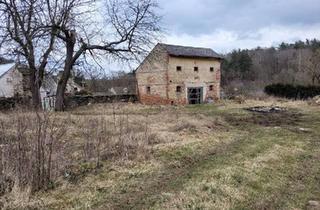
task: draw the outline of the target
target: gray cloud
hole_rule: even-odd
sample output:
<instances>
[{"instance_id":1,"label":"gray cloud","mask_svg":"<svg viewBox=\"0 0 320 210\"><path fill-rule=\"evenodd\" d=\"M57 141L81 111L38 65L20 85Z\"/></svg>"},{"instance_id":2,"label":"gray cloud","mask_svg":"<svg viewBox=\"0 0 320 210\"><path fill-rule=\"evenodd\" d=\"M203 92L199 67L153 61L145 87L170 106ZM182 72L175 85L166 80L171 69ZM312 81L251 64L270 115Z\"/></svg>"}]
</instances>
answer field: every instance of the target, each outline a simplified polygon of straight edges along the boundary
<instances>
[{"instance_id":1,"label":"gray cloud","mask_svg":"<svg viewBox=\"0 0 320 210\"><path fill-rule=\"evenodd\" d=\"M302 30L306 30L307 26L309 35L312 36L312 27L314 27L315 35L320 35L317 28L320 22L320 0L227 0L159 0L159 4L162 9L164 17L164 26L168 29L169 33L168 39L172 41L172 37L182 35L189 36L194 38L207 36L210 40L210 35L215 36L222 31L232 33L239 40L261 40L265 37L262 32L269 29L274 31L276 29L286 30L287 27L290 33L298 32L296 37L292 34L287 39L293 39L308 38L303 36ZM271 42L278 42L277 37L270 36ZM285 35L280 38L285 40Z\"/></svg>"},{"instance_id":2,"label":"gray cloud","mask_svg":"<svg viewBox=\"0 0 320 210\"><path fill-rule=\"evenodd\" d=\"M165 0L160 0L160 4L163 9L163 12L165 16L164 20L165 24L170 26L174 30L187 32L190 34L194 34L211 32L216 29L225 29L241 31L246 30L251 30L273 24L310 24L320 22L320 17L319 13L320 9L320 0L264 0L175 0L171 1Z\"/></svg>"}]
</instances>

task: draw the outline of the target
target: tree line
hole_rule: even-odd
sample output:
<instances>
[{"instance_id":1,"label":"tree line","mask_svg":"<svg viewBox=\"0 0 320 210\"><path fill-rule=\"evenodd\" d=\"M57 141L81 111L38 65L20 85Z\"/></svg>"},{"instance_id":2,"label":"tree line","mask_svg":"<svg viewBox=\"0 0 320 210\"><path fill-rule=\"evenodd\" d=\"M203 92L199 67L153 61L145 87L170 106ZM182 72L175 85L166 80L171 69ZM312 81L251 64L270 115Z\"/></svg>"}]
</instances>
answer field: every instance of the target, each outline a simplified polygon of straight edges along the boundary
<instances>
[{"instance_id":1,"label":"tree line","mask_svg":"<svg viewBox=\"0 0 320 210\"><path fill-rule=\"evenodd\" d=\"M222 83L225 89L242 88L244 91L249 88L254 91L259 91L263 90L265 86L274 83L279 83L297 85L320 85L320 41L316 39L311 40L299 41L292 43L281 43L278 47L264 48L258 47L251 50L235 50L225 56L225 59L222 65Z\"/></svg>"},{"instance_id":2,"label":"tree line","mask_svg":"<svg viewBox=\"0 0 320 210\"><path fill-rule=\"evenodd\" d=\"M287 49L301 49L310 48L314 50L320 48L320 41L316 39L306 39L306 41L300 41L302 40L297 41L294 43L288 43L282 42L278 47L278 49L284 50Z\"/></svg>"}]
</instances>

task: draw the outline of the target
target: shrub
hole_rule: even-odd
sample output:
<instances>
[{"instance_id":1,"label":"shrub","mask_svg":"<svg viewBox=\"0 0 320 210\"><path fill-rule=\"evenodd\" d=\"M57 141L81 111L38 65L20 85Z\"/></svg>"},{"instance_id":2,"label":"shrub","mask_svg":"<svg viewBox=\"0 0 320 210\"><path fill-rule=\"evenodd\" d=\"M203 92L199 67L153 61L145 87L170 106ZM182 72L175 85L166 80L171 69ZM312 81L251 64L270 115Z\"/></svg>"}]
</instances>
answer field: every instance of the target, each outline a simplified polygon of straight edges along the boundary
<instances>
[{"instance_id":1,"label":"shrub","mask_svg":"<svg viewBox=\"0 0 320 210\"><path fill-rule=\"evenodd\" d=\"M7 122L1 122L1 134L5 136L7 132L14 132L10 141L3 141L0 146L0 186L2 193L8 192L12 188L11 185L16 185L19 189L30 188L32 192L44 189L48 189L49 186L56 177L62 164L58 158L62 156L61 149L63 146L60 140L63 137L67 130L68 122L51 116L47 113L36 113L32 115L25 113L16 113L9 118ZM9 181L14 179L14 184ZM5 175L7 179L1 179Z\"/></svg>"},{"instance_id":2,"label":"shrub","mask_svg":"<svg viewBox=\"0 0 320 210\"><path fill-rule=\"evenodd\" d=\"M72 182L76 182L90 173L100 169L105 161L119 160L124 161L138 159L143 160L147 158L151 155L152 147L147 143L156 141L156 136L152 135L149 130L150 121L149 114L145 114L145 119L133 125L129 118L129 114L123 111L117 114L114 107L113 118L109 121L108 116L94 116L90 117L86 116L83 121L77 122L78 118L73 118L69 116L64 117L46 112L12 112L6 117L1 116L0 121L0 197L17 188L17 191L34 193L43 190L49 190L57 186L59 179L63 175L65 179ZM76 137L76 140L72 140L71 137ZM0 198L0 210L2 204Z\"/></svg>"},{"instance_id":3,"label":"shrub","mask_svg":"<svg viewBox=\"0 0 320 210\"><path fill-rule=\"evenodd\" d=\"M315 96L320 95L320 86L308 86L296 85L298 86L287 84L273 84L265 87L265 93L269 95L291 99L295 99L296 100L300 99L304 100L315 97Z\"/></svg>"}]
</instances>

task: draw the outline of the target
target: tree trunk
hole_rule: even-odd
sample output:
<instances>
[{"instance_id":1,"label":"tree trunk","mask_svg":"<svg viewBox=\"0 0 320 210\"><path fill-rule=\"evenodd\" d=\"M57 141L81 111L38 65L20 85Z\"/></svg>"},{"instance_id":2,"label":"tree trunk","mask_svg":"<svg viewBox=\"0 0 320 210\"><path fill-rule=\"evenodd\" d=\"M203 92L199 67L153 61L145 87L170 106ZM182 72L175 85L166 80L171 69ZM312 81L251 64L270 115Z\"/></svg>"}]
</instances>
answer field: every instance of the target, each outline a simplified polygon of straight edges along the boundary
<instances>
[{"instance_id":1,"label":"tree trunk","mask_svg":"<svg viewBox=\"0 0 320 210\"><path fill-rule=\"evenodd\" d=\"M67 84L69 78L71 73L72 67L71 61L67 61L65 65L64 70L62 74L61 78L59 78L58 86L57 87L56 98L55 111L64 111L65 105L65 100L64 95L65 97L65 92Z\"/></svg>"},{"instance_id":2,"label":"tree trunk","mask_svg":"<svg viewBox=\"0 0 320 210\"><path fill-rule=\"evenodd\" d=\"M32 72L31 77L29 82L30 86L30 88L32 96L32 107L36 110L41 109L41 105L40 92L40 86L39 81L36 77L35 72Z\"/></svg>"},{"instance_id":3,"label":"tree trunk","mask_svg":"<svg viewBox=\"0 0 320 210\"><path fill-rule=\"evenodd\" d=\"M315 79L316 79L314 75L312 77L312 85L315 85Z\"/></svg>"},{"instance_id":4,"label":"tree trunk","mask_svg":"<svg viewBox=\"0 0 320 210\"><path fill-rule=\"evenodd\" d=\"M35 87L32 94L32 100L33 108L37 110L40 109L41 109L41 105L40 92L39 88Z\"/></svg>"},{"instance_id":5,"label":"tree trunk","mask_svg":"<svg viewBox=\"0 0 320 210\"><path fill-rule=\"evenodd\" d=\"M65 90L67 82L66 80L66 82L62 79L63 77L63 75L59 81L56 94L55 111L64 111L65 105L64 100Z\"/></svg>"},{"instance_id":6,"label":"tree trunk","mask_svg":"<svg viewBox=\"0 0 320 210\"><path fill-rule=\"evenodd\" d=\"M55 111L64 111L65 105L65 101L64 97L67 84L68 80L69 80L71 71L73 66L74 61L73 57L75 44L76 40L75 37L75 33L71 32L70 34L66 34L70 36L68 36L66 46L66 58L63 72L61 78L59 78L59 80L57 88L56 96Z\"/></svg>"}]
</instances>

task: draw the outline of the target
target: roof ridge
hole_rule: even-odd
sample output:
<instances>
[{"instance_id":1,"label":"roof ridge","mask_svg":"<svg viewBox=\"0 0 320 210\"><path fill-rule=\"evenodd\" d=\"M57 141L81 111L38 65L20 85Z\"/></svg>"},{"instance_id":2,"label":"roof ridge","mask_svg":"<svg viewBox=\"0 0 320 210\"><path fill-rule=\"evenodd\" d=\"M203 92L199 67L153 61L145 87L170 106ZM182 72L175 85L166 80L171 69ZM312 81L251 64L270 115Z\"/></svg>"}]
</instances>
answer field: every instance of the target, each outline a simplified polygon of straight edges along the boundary
<instances>
[{"instance_id":1,"label":"roof ridge","mask_svg":"<svg viewBox=\"0 0 320 210\"><path fill-rule=\"evenodd\" d=\"M164 43L158 43L161 45L171 46L176 47L181 47L190 48L201 49L205 49L214 50L212 48L206 47L197 47L193 46L181 45L168 44Z\"/></svg>"},{"instance_id":2,"label":"roof ridge","mask_svg":"<svg viewBox=\"0 0 320 210\"><path fill-rule=\"evenodd\" d=\"M17 64L14 62L10 62L12 63L0 64L0 78L3 76Z\"/></svg>"},{"instance_id":3,"label":"roof ridge","mask_svg":"<svg viewBox=\"0 0 320 210\"><path fill-rule=\"evenodd\" d=\"M223 56L222 56L214 51L214 50L210 48L200 47L186 46L178 45L174 45L162 43L158 43L158 46L163 47L164 47L168 54L173 55L171 56L187 57L191 57L210 58L214 58L223 59Z\"/></svg>"}]
</instances>

